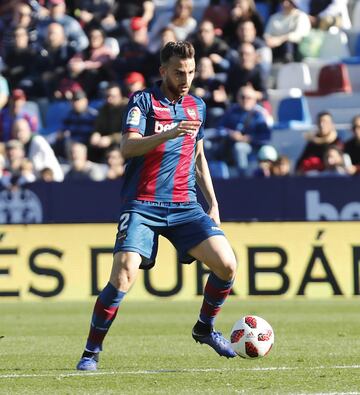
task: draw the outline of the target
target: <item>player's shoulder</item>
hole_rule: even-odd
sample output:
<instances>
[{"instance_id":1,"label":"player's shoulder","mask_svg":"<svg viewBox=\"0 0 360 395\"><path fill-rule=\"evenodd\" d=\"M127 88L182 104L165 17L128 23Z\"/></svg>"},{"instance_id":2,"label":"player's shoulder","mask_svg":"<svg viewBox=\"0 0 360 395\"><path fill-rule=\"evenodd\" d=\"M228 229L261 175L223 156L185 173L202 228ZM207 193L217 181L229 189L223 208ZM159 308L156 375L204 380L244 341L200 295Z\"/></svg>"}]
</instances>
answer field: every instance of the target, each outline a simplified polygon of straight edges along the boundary
<instances>
[{"instance_id":1,"label":"player's shoulder","mask_svg":"<svg viewBox=\"0 0 360 395\"><path fill-rule=\"evenodd\" d=\"M200 106L205 107L206 105L203 99L200 97L190 92L189 91L188 98L189 98L193 100L196 104Z\"/></svg>"},{"instance_id":2,"label":"player's shoulder","mask_svg":"<svg viewBox=\"0 0 360 395\"><path fill-rule=\"evenodd\" d=\"M133 93L133 94L130 98L129 103L129 107L133 107L135 106L140 108L144 110L148 110L149 109L151 105L151 101L152 89L150 88L145 88L147 89L137 91Z\"/></svg>"}]
</instances>

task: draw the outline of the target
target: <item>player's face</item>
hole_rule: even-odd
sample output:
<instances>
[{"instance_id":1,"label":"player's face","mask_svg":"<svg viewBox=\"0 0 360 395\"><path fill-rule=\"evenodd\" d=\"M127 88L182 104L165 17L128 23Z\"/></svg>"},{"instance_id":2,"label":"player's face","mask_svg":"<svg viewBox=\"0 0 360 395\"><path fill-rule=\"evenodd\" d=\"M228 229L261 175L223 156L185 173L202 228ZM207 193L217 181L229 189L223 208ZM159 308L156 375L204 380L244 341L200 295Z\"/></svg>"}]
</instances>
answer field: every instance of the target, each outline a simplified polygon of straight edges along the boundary
<instances>
[{"instance_id":1,"label":"player's face","mask_svg":"<svg viewBox=\"0 0 360 395\"><path fill-rule=\"evenodd\" d=\"M177 57L172 57L166 65L161 66L160 71L162 77L165 90L167 95L172 96L167 98L172 100L188 94L190 88L194 77L195 71L195 61L193 58L185 59L181 59Z\"/></svg>"}]
</instances>

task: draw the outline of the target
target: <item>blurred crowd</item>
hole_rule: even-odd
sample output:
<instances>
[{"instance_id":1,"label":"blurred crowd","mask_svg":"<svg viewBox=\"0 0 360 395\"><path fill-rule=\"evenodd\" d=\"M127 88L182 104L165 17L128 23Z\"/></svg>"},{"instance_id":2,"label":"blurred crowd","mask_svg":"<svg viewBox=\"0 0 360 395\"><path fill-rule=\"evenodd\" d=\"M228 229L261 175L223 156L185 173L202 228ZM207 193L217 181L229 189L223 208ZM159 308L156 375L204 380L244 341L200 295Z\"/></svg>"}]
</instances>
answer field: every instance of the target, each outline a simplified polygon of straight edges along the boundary
<instances>
[{"instance_id":1,"label":"blurred crowd","mask_svg":"<svg viewBox=\"0 0 360 395\"><path fill-rule=\"evenodd\" d=\"M348 0L284 0L280 1L228 0L211 0L195 15L196 0L176 0L171 7L160 7L156 0L9 0L0 4L0 171L2 185L9 186L41 180L62 182L67 180L90 179L98 181L123 177L124 162L119 149L123 111L130 96L136 91L151 85L159 78L159 51L166 42L185 39L192 42L196 51L197 70L192 89L193 93L203 98L207 105L205 148L210 164L226 163L233 177L246 176L262 177L299 175L352 175L360 173L360 115L350 120L353 136L345 141L339 138L331 113L325 111L318 114L315 127L303 136L307 142L300 158L288 158L270 144L274 120L268 95L272 73L277 64L301 61L304 55L300 43L315 29L325 31L334 27L345 30L351 28ZM63 113L61 127L52 134L45 133L46 110L52 103L69 102L68 110ZM269 14L266 21L258 10L260 3L266 3Z\"/></svg>"}]
</instances>

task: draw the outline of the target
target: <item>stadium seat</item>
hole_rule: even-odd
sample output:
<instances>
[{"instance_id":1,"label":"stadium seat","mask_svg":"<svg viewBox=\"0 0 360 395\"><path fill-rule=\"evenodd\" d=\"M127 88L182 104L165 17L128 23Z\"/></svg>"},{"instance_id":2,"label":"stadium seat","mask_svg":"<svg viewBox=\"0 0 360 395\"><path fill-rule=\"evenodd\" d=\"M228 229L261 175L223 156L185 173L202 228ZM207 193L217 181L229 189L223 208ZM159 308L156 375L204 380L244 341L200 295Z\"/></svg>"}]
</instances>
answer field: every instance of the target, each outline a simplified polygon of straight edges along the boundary
<instances>
[{"instance_id":1,"label":"stadium seat","mask_svg":"<svg viewBox=\"0 0 360 395\"><path fill-rule=\"evenodd\" d=\"M318 83L318 87L316 91L312 91L304 92L308 96L320 96L338 92L342 92L351 93L352 91L348 70L346 65L342 63L337 63L323 66L319 73Z\"/></svg>"},{"instance_id":2,"label":"stadium seat","mask_svg":"<svg viewBox=\"0 0 360 395\"><path fill-rule=\"evenodd\" d=\"M360 92L355 93L336 93L323 96L319 96L307 97L307 100L312 118L315 119L318 113L322 111L329 111L333 115L335 124L339 127L348 127L351 120L352 113L356 111L360 113L358 103L360 103ZM338 125L344 123L344 120L346 120L345 125Z\"/></svg>"},{"instance_id":3,"label":"stadium seat","mask_svg":"<svg viewBox=\"0 0 360 395\"><path fill-rule=\"evenodd\" d=\"M348 64L347 65L350 81L352 87L352 91L355 92L360 92L360 57L358 57L353 59L353 62L352 62ZM357 61L354 60L357 59Z\"/></svg>"},{"instance_id":4,"label":"stadium seat","mask_svg":"<svg viewBox=\"0 0 360 395\"><path fill-rule=\"evenodd\" d=\"M319 51L319 58L322 59L339 61L341 59L345 57L350 57L350 52L348 44L348 39L346 33L342 31L335 27L332 27L325 33L323 41Z\"/></svg>"},{"instance_id":5,"label":"stadium seat","mask_svg":"<svg viewBox=\"0 0 360 395\"><path fill-rule=\"evenodd\" d=\"M312 126L312 121L307 101L305 97L301 96L302 97L289 97L284 99L280 101L278 108L277 118L278 118L277 122L274 126L274 129L292 129L301 130L306 129Z\"/></svg>"},{"instance_id":6,"label":"stadium seat","mask_svg":"<svg viewBox=\"0 0 360 395\"><path fill-rule=\"evenodd\" d=\"M348 39L348 44L350 52L350 56L356 56L356 48L359 36L360 36L360 32L356 30L352 29L345 31Z\"/></svg>"},{"instance_id":7,"label":"stadium seat","mask_svg":"<svg viewBox=\"0 0 360 395\"><path fill-rule=\"evenodd\" d=\"M352 28L358 31L360 31L360 2L358 1L357 1L354 7L352 14Z\"/></svg>"},{"instance_id":8,"label":"stadium seat","mask_svg":"<svg viewBox=\"0 0 360 395\"><path fill-rule=\"evenodd\" d=\"M308 90L311 85L311 77L309 67L306 63L296 63L294 62L281 65L277 75L276 88L279 89L285 89L298 88L302 90Z\"/></svg>"},{"instance_id":9,"label":"stadium seat","mask_svg":"<svg viewBox=\"0 0 360 395\"><path fill-rule=\"evenodd\" d=\"M224 161L210 160L208 163L210 172L213 178L229 179L230 177L230 172L228 166Z\"/></svg>"},{"instance_id":10,"label":"stadium seat","mask_svg":"<svg viewBox=\"0 0 360 395\"><path fill-rule=\"evenodd\" d=\"M53 133L61 129L63 120L71 108L71 103L68 101L54 101L49 104L46 111L45 124L41 131L41 134L46 135Z\"/></svg>"},{"instance_id":11,"label":"stadium seat","mask_svg":"<svg viewBox=\"0 0 360 395\"><path fill-rule=\"evenodd\" d=\"M300 156L306 144L306 140L303 135L303 132L296 130L283 129L285 130L273 130L272 134L271 143L276 149L279 154L288 156L291 161L292 167L293 169L297 160Z\"/></svg>"},{"instance_id":12,"label":"stadium seat","mask_svg":"<svg viewBox=\"0 0 360 395\"><path fill-rule=\"evenodd\" d=\"M358 34L355 44L354 53L355 57L360 57L360 34Z\"/></svg>"},{"instance_id":13,"label":"stadium seat","mask_svg":"<svg viewBox=\"0 0 360 395\"><path fill-rule=\"evenodd\" d=\"M264 24L266 24L270 16L270 12L271 12L269 3L267 2L260 1L256 1L256 9L258 13L259 13L263 20Z\"/></svg>"}]
</instances>

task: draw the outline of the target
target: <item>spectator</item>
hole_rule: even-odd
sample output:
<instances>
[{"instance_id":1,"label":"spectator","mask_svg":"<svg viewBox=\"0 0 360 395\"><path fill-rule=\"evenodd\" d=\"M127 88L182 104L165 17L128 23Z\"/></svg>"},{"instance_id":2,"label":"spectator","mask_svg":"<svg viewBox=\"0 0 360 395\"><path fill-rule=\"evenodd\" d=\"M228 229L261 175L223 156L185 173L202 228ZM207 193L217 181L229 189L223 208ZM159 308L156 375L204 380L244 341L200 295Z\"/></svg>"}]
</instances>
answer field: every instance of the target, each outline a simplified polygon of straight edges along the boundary
<instances>
[{"instance_id":1,"label":"spectator","mask_svg":"<svg viewBox=\"0 0 360 395\"><path fill-rule=\"evenodd\" d=\"M94 130L95 121L98 114L97 110L89 106L88 100L85 92L81 90L74 93L72 100L72 108L63 121L63 130L58 133L57 140L54 147L56 155L64 158L68 158L69 147L72 142L78 142L83 144L88 147L91 135Z\"/></svg>"},{"instance_id":2,"label":"spectator","mask_svg":"<svg viewBox=\"0 0 360 395\"><path fill-rule=\"evenodd\" d=\"M78 70L81 75L80 79L82 83L82 87L86 92L89 99L99 97L99 87L101 83L112 80L114 76L114 73L112 69L112 61L116 55L105 43L105 32L99 28L92 28L89 32L90 43L89 47L85 50L81 56L75 55L77 63L70 61L69 63L69 67L72 72L74 69L74 64L76 64L76 70Z\"/></svg>"},{"instance_id":3,"label":"spectator","mask_svg":"<svg viewBox=\"0 0 360 395\"><path fill-rule=\"evenodd\" d=\"M278 177L282 177L291 175L291 162L289 158L285 155L280 155L277 160L273 163L272 170L272 175Z\"/></svg>"},{"instance_id":4,"label":"spectator","mask_svg":"<svg viewBox=\"0 0 360 395\"><path fill-rule=\"evenodd\" d=\"M344 148L344 152L350 157L353 167L353 173L360 174L360 115L358 115L353 118L352 123L352 127L353 137L346 142Z\"/></svg>"},{"instance_id":5,"label":"spectator","mask_svg":"<svg viewBox=\"0 0 360 395\"><path fill-rule=\"evenodd\" d=\"M76 3L76 9L74 13L80 24L85 30L92 26L100 26L105 18L109 18L110 15L112 15L111 24L109 19L105 22L109 25L115 26L117 24L114 16L113 15L115 7L115 0L77 0Z\"/></svg>"},{"instance_id":6,"label":"spectator","mask_svg":"<svg viewBox=\"0 0 360 395\"><path fill-rule=\"evenodd\" d=\"M147 76L153 71L153 67L151 63L151 54L149 50L149 44L148 25L142 18L138 17L132 18L130 23L131 33L129 38L120 43L121 51L121 55L116 60L114 66L120 78L123 78L125 74L134 71L139 72Z\"/></svg>"},{"instance_id":7,"label":"spectator","mask_svg":"<svg viewBox=\"0 0 360 395\"><path fill-rule=\"evenodd\" d=\"M241 19L238 23L236 27L236 41L232 45L232 47L237 49L241 44L245 43L249 43L253 45L256 51L258 58L259 63L268 74L270 71L272 63L272 53L269 47L267 47L265 42L262 38L258 37L256 32L256 28L253 21L244 19L246 20Z\"/></svg>"},{"instance_id":8,"label":"spectator","mask_svg":"<svg viewBox=\"0 0 360 395\"><path fill-rule=\"evenodd\" d=\"M33 92L34 82L36 74L35 71L36 57L37 55L35 49L30 46L28 31L23 27L18 27L13 30L14 38L14 42L12 46L8 48L4 57L4 61L6 65L5 75L13 88L22 88L29 94L33 95L36 92Z\"/></svg>"},{"instance_id":9,"label":"spectator","mask_svg":"<svg viewBox=\"0 0 360 395\"><path fill-rule=\"evenodd\" d=\"M343 144L339 138L333 122L331 114L327 112L320 112L317 116L317 130L314 135L313 133L307 136L309 140L303 152L297 162L296 167L297 172L301 174L312 174L308 172L321 171L324 169L324 163L323 159L326 150L331 144L342 148Z\"/></svg>"},{"instance_id":10,"label":"spectator","mask_svg":"<svg viewBox=\"0 0 360 395\"><path fill-rule=\"evenodd\" d=\"M177 40L175 34L174 30L170 27L167 26L161 30L160 35L160 46L159 50L158 50L153 53L151 53L151 58L149 58L149 63L152 66L149 71L150 76L150 82L154 82L160 79L159 69L160 65L160 50L169 42L173 42Z\"/></svg>"},{"instance_id":11,"label":"spectator","mask_svg":"<svg viewBox=\"0 0 360 395\"><path fill-rule=\"evenodd\" d=\"M9 85L6 79L0 74L0 111L3 109L8 102L9 98ZM0 113L1 115L1 111Z\"/></svg>"},{"instance_id":12,"label":"spectator","mask_svg":"<svg viewBox=\"0 0 360 395\"><path fill-rule=\"evenodd\" d=\"M299 56L297 52L297 45L304 37L308 35L311 29L311 25L308 15L297 8L296 3L297 0L282 0L282 9L271 16L266 26L264 37L267 44L273 50L273 61L283 63L298 60Z\"/></svg>"},{"instance_id":13,"label":"spectator","mask_svg":"<svg viewBox=\"0 0 360 395\"><path fill-rule=\"evenodd\" d=\"M88 46L89 42L87 37L81 26L77 20L71 16L66 14L66 5L65 0L48 0L49 14L50 15L39 21L38 26L38 30L40 39L44 39L48 26L54 23L57 23L63 26L65 36L69 45L75 49L78 52L85 50Z\"/></svg>"},{"instance_id":14,"label":"spectator","mask_svg":"<svg viewBox=\"0 0 360 395\"><path fill-rule=\"evenodd\" d=\"M75 54L76 50L67 43L62 25L58 23L50 23L47 28L47 34L44 47L39 50L38 57L37 69L43 93L50 99L54 99L54 93L57 89L59 85L59 81L67 75L67 65L69 61Z\"/></svg>"},{"instance_id":15,"label":"spectator","mask_svg":"<svg viewBox=\"0 0 360 395\"><path fill-rule=\"evenodd\" d=\"M245 86L239 89L237 97L237 103L228 109L220 120L218 128L219 136L225 136L220 138L220 158L227 160L230 164L234 163L240 174L248 174L251 170L249 167L249 162L253 162L261 146L269 143L271 135L270 129L267 123L263 108L257 104L257 95L255 90L250 86Z\"/></svg>"},{"instance_id":16,"label":"spectator","mask_svg":"<svg viewBox=\"0 0 360 395\"><path fill-rule=\"evenodd\" d=\"M14 122L12 130L12 135L23 144L25 151L25 156L29 159L32 164L35 175L39 178L41 171L45 168L49 168L53 173L54 181L61 182L64 178L63 172L53 150L43 136L37 135L32 133L30 126L26 119L19 119Z\"/></svg>"},{"instance_id":17,"label":"spectator","mask_svg":"<svg viewBox=\"0 0 360 395\"><path fill-rule=\"evenodd\" d=\"M125 25L130 22L131 18L136 17L140 17L144 20L146 24L149 24L152 19L153 19L155 10L155 3L151 0L122 0L117 3L117 10L115 14L116 15L116 19L120 21Z\"/></svg>"},{"instance_id":18,"label":"spectator","mask_svg":"<svg viewBox=\"0 0 360 395\"><path fill-rule=\"evenodd\" d=\"M342 29L351 29L351 21L349 16L348 5L348 0L297 0L297 3L300 9L309 15L312 27L317 28L324 30L328 30L332 26L336 26Z\"/></svg>"},{"instance_id":19,"label":"spectator","mask_svg":"<svg viewBox=\"0 0 360 395\"><path fill-rule=\"evenodd\" d=\"M70 167L69 171L65 174L65 181L72 180L86 180L101 181L105 179L105 171L103 167L99 164L94 163L89 161L87 157L87 146L78 142L73 142L70 147Z\"/></svg>"},{"instance_id":20,"label":"spectator","mask_svg":"<svg viewBox=\"0 0 360 395\"><path fill-rule=\"evenodd\" d=\"M273 167L278 158L278 154L276 150L273 146L269 145L263 145L259 150L257 154L258 167L254 171L253 176L260 178L267 178L273 176Z\"/></svg>"},{"instance_id":21,"label":"spectator","mask_svg":"<svg viewBox=\"0 0 360 395\"><path fill-rule=\"evenodd\" d=\"M3 44L3 49L6 55L8 50L14 47L16 38L15 34L15 30L19 28L25 29L28 37L29 42L33 45L36 43L37 39L36 21L33 17L34 13L30 5L24 2L20 2L15 5L13 14L12 19L4 31L2 40Z\"/></svg>"},{"instance_id":22,"label":"spectator","mask_svg":"<svg viewBox=\"0 0 360 395\"><path fill-rule=\"evenodd\" d=\"M34 182L36 179L35 175L32 170L32 164L25 156L25 152L23 144L17 140L10 140L5 144L6 154L6 159L4 172L5 174L1 180L2 185L7 188L10 188L14 186L20 186L24 184Z\"/></svg>"},{"instance_id":23,"label":"spectator","mask_svg":"<svg viewBox=\"0 0 360 395\"><path fill-rule=\"evenodd\" d=\"M212 22L216 30L220 31L222 33L224 27L229 20L230 16L230 8L228 2L225 0L210 0L209 4L205 9L203 13L203 20L207 20Z\"/></svg>"},{"instance_id":24,"label":"spectator","mask_svg":"<svg viewBox=\"0 0 360 395\"><path fill-rule=\"evenodd\" d=\"M220 71L219 65L227 55L229 50L229 47L226 42L216 35L214 26L212 22L204 20L200 25L196 36L193 43L195 50L195 59L197 63L200 58L207 57L212 61L215 71L218 72Z\"/></svg>"},{"instance_id":25,"label":"spectator","mask_svg":"<svg viewBox=\"0 0 360 395\"><path fill-rule=\"evenodd\" d=\"M258 101L267 100L267 91L265 79L266 75L262 67L258 64L256 51L253 45L249 43L244 43L239 46L238 51L232 58L230 62L230 67L228 72L227 85L227 91L232 98L235 99L239 88L250 84L256 90L256 97Z\"/></svg>"},{"instance_id":26,"label":"spectator","mask_svg":"<svg viewBox=\"0 0 360 395\"><path fill-rule=\"evenodd\" d=\"M153 25L150 31L150 35L151 51L156 52L160 47L160 33L164 27L169 26L174 30L177 40L185 40L196 30L197 24L196 19L192 16L193 8L193 0L176 0L174 11L173 13L164 13L157 19L156 24Z\"/></svg>"},{"instance_id":27,"label":"spectator","mask_svg":"<svg viewBox=\"0 0 360 395\"><path fill-rule=\"evenodd\" d=\"M107 180L115 180L120 178L123 176L125 169L124 163L124 159L121 153L120 148L116 147L113 147L108 149L106 156L106 162L108 166L106 177Z\"/></svg>"},{"instance_id":28,"label":"spectator","mask_svg":"<svg viewBox=\"0 0 360 395\"><path fill-rule=\"evenodd\" d=\"M257 36L262 37L264 30L264 24L262 19L258 12L257 13L256 6L254 0L234 0L230 14L230 19L224 27L223 34L224 39L229 43L234 42L236 39L235 33L237 24L241 19L246 20L251 20L254 24L256 28Z\"/></svg>"},{"instance_id":29,"label":"spectator","mask_svg":"<svg viewBox=\"0 0 360 395\"><path fill-rule=\"evenodd\" d=\"M91 10L95 5L93 1L89 0L82 0L83 6L80 7L80 12L79 16L82 21L83 16L90 17L94 17L95 21L90 22L86 21L85 24L87 27L91 23L96 26L100 26L106 32L108 36L116 38L120 42L126 37L131 36L131 29L130 25L132 18L139 17L146 26L152 21L154 14L155 6L152 0L123 0L119 1L115 0L99 0L103 4L102 11L103 12L92 15Z\"/></svg>"},{"instance_id":30,"label":"spectator","mask_svg":"<svg viewBox=\"0 0 360 395\"><path fill-rule=\"evenodd\" d=\"M97 117L95 123L94 131L91 135L89 149L89 159L95 162L104 162L106 150L113 145L118 145L120 142L123 117L123 113L127 105L128 100L123 97L121 87L115 83L110 83L106 89L105 96L106 97L105 104L100 109Z\"/></svg>"},{"instance_id":31,"label":"spectator","mask_svg":"<svg viewBox=\"0 0 360 395\"><path fill-rule=\"evenodd\" d=\"M55 181L53 171L49 168L44 167L40 172L40 174L39 181L48 182L53 182Z\"/></svg>"},{"instance_id":32,"label":"spectator","mask_svg":"<svg viewBox=\"0 0 360 395\"><path fill-rule=\"evenodd\" d=\"M140 73L136 72L130 72L125 76L124 81L124 87L128 97L130 97L137 91L145 89L146 85L144 76Z\"/></svg>"},{"instance_id":33,"label":"spectator","mask_svg":"<svg viewBox=\"0 0 360 395\"><path fill-rule=\"evenodd\" d=\"M38 125L39 121L37 117L29 112L26 108L26 96L23 90L19 89L14 89L12 93L7 106L1 110L0 115L0 141L5 142L9 141L12 137L12 129L14 121L22 118L27 120L30 126L32 132L38 131Z\"/></svg>"},{"instance_id":34,"label":"spectator","mask_svg":"<svg viewBox=\"0 0 360 395\"><path fill-rule=\"evenodd\" d=\"M350 169L346 168L345 161L343 151L338 146L334 145L329 145L326 149L324 153L323 164L324 162L324 169L320 172L321 176L345 176L350 174Z\"/></svg>"},{"instance_id":35,"label":"spectator","mask_svg":"<svg viewBox=\"0 0 360 395\"><path fill-rule=\"evenodd\" d=\"M207 114L205 124L206 129L216 127L219 119L223 114L228 103L228 99L225 88L226 75L223 73L216 74L214 70L213 64L209 57L203 57L197 62L198 68L197 73L193 81L192 87L194 94L202 98L206 104L207 108Z\"/></svg>"},{"instance_id":36,"label":"spectator","mask_svg":"<svg viewBox=\"0 0 360 395\"><path fill-rule=\"evenodd\" d=\"M161 43L160 48L163 48L168 42L175 41L177 40L175 32L171 27L167 26L160 31L160 41ZM158 56L159 58L160 56L160 51L157 52Z\"/></svg>"}]
</instances>

